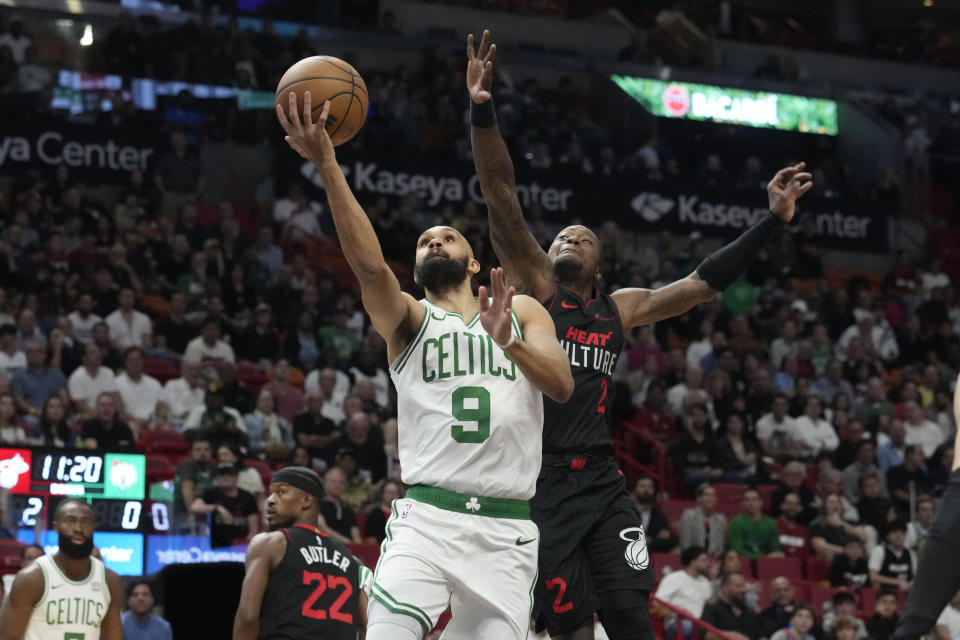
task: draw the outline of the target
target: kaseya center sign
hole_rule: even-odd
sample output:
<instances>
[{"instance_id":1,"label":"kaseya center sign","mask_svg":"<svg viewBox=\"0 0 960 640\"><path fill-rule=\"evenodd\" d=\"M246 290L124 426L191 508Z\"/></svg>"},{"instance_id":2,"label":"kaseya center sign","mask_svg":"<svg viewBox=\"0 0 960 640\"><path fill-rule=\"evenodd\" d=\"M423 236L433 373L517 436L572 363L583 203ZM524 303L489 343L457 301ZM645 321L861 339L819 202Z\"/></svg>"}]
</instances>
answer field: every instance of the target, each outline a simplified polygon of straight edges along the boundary
<instances>
[{"instance_id":1,"label":"kaseya center sign","mask_svg":"<svg viewBox=\"0 0 960 640\"><path fill-rule=\"evenodd\" d=\"M621 89L655 115L663 117L683 118L826 135L838 135L837 102L830 100L769 92L753 91L682 82L666 82L654 79L615 75L610 77Z\"/></svg>"}]
</instances>

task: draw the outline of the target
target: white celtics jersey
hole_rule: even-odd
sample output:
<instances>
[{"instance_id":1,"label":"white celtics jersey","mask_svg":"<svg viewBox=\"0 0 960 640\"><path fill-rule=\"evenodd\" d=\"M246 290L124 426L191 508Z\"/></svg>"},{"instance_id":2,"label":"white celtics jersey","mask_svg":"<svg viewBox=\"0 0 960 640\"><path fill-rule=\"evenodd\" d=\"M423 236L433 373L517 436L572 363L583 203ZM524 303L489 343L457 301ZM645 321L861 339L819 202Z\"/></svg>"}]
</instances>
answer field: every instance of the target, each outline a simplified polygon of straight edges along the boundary
<instances>
[{"instance_id":1,"label":"white celtics jersey","mask_svg":"<svg viewBox=\"0 0 960 640\"><path fill-rule=\"evenodd\" d=\"M449 312L422 300L427 312L413 340L391 365L391 375L398 392L399 455L403 481L409 485L419 484L481 496L527 500L533 496L541 464L543 409L542 396L484 330L478 314L467 323L459 314ZM519 339L522 335L514 314L513 332Z\"/></svg>"},{"instance_id":2,"label":"white celtics jersey","mask_svg":"<svg viewBox=\"0 0 960 640\"><path fill-rule=\"evenodd\" d=\"M91 571L83 581L73 581L66 577L51 555L43 555L34 562L42 569L44 580L44 594L34 607L23 640L96 640L100 638L102 620L107 614L111 598L106 582L105 570L102 561L91 557Z\"/></svg>"}]
</instances>

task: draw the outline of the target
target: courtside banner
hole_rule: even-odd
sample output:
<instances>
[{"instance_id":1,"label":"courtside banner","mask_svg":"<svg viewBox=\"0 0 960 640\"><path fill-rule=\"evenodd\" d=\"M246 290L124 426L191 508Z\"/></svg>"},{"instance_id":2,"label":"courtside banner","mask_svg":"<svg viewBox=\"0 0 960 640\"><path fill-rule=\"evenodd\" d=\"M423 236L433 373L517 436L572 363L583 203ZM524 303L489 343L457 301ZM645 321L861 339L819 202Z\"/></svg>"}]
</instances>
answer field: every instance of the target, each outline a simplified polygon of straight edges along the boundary
<instances>
[{"instance_id":1,"label":"courtside banner","mask_svg":"<svg viewBox=\"0 0 960 640\"><path fill-rule=\"evenodd\" d=\"M765 190L707 190L680 183L646 181L629 172L606 175L586 174L561 165L548 170L517 169L517 194L526 213L538 209L544 221L561 224L579 222L597 228L608 220L614 220L625 228L648 233L664 229L683 235L698 232L708 237L733 238L767 214L768 200ZM438 211L449 205L459 214L468 201L483 206L482 193L471 162L444 163L412 155L397 159L341 152L338 157L349 184L361 203L368 204L380 196L389 196L395 201L414 195L421 199L420 210ZM804 217L812 219L815 227L814 238L822 247L867 252L886 252L889 246L886 215L866 209L854 200L826 199L809 193L798 204L798 221L790 228L797 232ZM314 195L320 201L324 200L322 181L312 164L295 157L289 171L298 173L317 189Z\"/></svg>"},{"instance_id":2,"label":"courtside banner","mask_svg":"<svg viewBox=\"0 0 960 640\"><path fill-rule=\"evenodd\" d=\"M50 175L55 167L64 164L71 169L71 175L87 180L111 183L125 183L134 170L147 171L155 164L160 137L143 130L120 129L77 125L52 119L48 122L35 120L0 122L0 174L19 175L31 169L39 169Z\"/></svg>"}]
</instances>

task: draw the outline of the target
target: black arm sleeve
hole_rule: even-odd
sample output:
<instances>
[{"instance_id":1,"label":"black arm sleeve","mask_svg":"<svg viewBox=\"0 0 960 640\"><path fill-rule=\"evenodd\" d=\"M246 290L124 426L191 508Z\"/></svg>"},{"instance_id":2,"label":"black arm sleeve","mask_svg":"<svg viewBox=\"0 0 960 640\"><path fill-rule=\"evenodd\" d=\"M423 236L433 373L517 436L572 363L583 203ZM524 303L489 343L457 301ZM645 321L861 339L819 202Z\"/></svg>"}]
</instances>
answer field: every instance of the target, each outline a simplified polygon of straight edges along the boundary
<instances>
[{"instance_id":1,"label":"black arm sleeve","mask_svg":"<svg viewBox=\"0 0 960 640\"><path fill-rule=\"evenodd\" d=\"M779 234L787 224L772 212L733 241L707 257L696 269L701 278L715 291L723 291L742 274L768 241Z\"/></svg>"}]
</instances>

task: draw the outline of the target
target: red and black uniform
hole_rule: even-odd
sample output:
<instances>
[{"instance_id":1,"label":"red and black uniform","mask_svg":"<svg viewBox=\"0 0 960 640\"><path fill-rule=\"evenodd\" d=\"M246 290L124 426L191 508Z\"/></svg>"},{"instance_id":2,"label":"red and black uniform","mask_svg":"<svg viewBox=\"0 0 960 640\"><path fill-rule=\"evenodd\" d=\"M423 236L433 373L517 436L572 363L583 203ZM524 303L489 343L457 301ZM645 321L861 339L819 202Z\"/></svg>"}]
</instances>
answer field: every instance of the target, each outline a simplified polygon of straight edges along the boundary
<instances>
[{"instance_id":1,"label":"red and black uniform","mask_svg":"<svg viewBox=\"0 0 960 640\"><path fill-rule=\"evenodd\" d=\"M262 640L317 638L325 640L355 640L357 635L360 563L343 544L328 537L313 526L298 524L281 530L287 541L287 548L281 561L271 572L261 607L261 629L260 636Z\"/></svg>"},{"instance_id":2,"label":"red and black uniform","mask_svg":"<svg viewBox=\"0 0 960 640\"><path fill-rule=\"evenodd\" d=\"M613 389L611 376L624 344L624 334L618 309L611 296L595 294L589 300L560 283L552 298L543 303L553 318L559 340L568 355L575 384L574 393L568 402L560 405L544 397L543 463L531 507L532 517L540 530L539 575L535 590L535 612L538 628L547 628L551 635L566 634L591 622L594 612L602 609L603 593L627 590L644 592L643 605L654 583L641 519L627 491L624 477L613 459L612 432L608 415Z\"/></svg>"}]
</instances>

